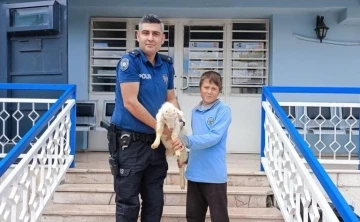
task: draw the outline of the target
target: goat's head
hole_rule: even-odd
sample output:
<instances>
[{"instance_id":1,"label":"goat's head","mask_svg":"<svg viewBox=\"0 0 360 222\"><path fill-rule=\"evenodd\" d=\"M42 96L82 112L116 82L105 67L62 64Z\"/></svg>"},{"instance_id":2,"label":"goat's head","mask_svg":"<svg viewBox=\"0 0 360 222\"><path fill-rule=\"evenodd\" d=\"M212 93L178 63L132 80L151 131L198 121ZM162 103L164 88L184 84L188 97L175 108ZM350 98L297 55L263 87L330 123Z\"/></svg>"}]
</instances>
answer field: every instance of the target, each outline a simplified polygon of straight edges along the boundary
<instances>
[{"instance_id":1,"label":"goat's head","mask_svg":"<svg viewBox=\"0 0 360 222\"><path fill-rule=\"evenodd\" d=\"M180 120L183 116L183 115L182 111L181 111L174 106L172 105L168 105L163 111L162 116L163 114L163 119L165 123L170 130L172 130L175 128L176 124L179 124L179 118Z\"/></svg>"}]
</instances>

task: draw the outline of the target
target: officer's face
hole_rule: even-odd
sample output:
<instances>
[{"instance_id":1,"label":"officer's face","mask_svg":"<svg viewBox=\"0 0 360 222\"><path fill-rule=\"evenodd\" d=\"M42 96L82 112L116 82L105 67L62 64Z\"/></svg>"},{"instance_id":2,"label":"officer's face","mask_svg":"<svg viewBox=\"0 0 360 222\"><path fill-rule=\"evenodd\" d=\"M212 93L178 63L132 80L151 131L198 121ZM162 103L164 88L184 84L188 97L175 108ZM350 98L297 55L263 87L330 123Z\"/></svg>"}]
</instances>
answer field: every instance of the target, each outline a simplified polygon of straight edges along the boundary
<instances>
[{"instance_id":1,"label":"officer's face","mask_svg":"<svg viewBox=\"0 0 360 222\"><path fill-rule=\"evenodd\" d=\"M146 55L151 56L155 55L160 49L165 40L165 36L161 29L161 25L160 24L148 23L143 23L140 28L140 29L137 33L137 40L139 43L139 47Z\"/></svg>"},{"instance_id":2,"label":"officer's face","mask_svg":"<svg viewBox=\"0 0 360 222\"><path fill-rule=\"evenodd\" d=\"M210 84L209 79L204 79L200 88L200 93L202 98L202 102L204 105L208 105L212 103L218 98L219 94L220 91L218 86L212 82Z\"/></svg>"}]
</instances>

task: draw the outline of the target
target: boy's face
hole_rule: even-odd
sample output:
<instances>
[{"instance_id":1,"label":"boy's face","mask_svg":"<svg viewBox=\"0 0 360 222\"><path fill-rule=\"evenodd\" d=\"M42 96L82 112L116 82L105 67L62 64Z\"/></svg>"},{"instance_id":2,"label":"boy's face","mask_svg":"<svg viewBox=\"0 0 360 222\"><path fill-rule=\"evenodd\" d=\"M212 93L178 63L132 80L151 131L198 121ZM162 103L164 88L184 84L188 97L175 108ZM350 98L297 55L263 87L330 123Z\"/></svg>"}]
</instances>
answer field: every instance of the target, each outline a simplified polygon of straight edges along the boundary
<instances>
[{"instance_id":1,"label":"boy's face","mask_svg":"<svg viewBox=\"0 0 360 222\"><path fill-rule=\"evenodd\" d=\"M200 93L202 98L202 102L204 105L208 105L212 103L218 98L220 92L218 86L212 82L210 84L209 79L204 79L200 88Z\"/></svg>"}]
</instances>

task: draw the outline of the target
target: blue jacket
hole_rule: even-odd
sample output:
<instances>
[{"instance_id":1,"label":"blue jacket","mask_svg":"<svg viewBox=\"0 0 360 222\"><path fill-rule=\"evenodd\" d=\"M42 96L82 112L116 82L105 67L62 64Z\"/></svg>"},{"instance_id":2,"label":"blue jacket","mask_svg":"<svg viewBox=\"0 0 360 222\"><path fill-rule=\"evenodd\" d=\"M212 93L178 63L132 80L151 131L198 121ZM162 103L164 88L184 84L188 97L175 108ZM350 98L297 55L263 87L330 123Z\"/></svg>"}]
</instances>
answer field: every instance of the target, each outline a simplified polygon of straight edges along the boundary
<instances>
[{"instance_id":1,"label":"blue jacket","mask_svg":"<svg viewBox=\"0 0 360 222\"><path fill-rule=\"evenodd\" d=\"M223 183L227 182L226 146L228 131L229 126L231 122L231 111L229 107L221 101L217 100L212 104L206 107L202 107L200 104L192 110L191 124L193 135L185 136L181 138L186 147L190 149L188 164L185 175L187 179L194 182L215 183Z\"/></svg>"}]
</instances>

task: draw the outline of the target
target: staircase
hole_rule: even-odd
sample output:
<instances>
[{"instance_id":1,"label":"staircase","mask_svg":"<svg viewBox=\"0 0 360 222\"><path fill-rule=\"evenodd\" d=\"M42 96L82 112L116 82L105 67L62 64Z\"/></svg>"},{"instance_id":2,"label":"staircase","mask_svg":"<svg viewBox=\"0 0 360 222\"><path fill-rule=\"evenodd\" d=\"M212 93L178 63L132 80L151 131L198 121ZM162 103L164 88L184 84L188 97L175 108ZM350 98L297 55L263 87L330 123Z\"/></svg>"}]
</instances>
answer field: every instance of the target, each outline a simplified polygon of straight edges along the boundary
<instances>
[{"instance_id":1,"label":"staircase","mask_svg":"<svg viewBox=\"0 0 360 222\"><path fill-rule=\"evenodd\" d=\"M58 188L54 195L52 203L48 205L43 214L42 219L43 222L100 222L111 222L115 221L115 195L113 189L113 179L109 169L79 169L75 168L68 171L65 178L65 182ZM272 192L265 174L260 172L255 173L233 172L228 172L228 197L230 221L235 222L255 222L284 221L280 212L277 208L272 207ZM171 169L169 161L169 169L164 188L164 194L165 205L163 213L162 222L185 222L186 191L180 189L179 185L179 176L175 168ZM209 216L206 221L211 221Z\"/></svg>"}]
</instances>

